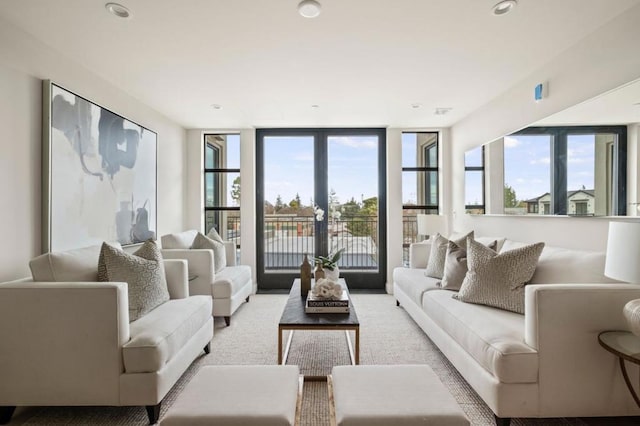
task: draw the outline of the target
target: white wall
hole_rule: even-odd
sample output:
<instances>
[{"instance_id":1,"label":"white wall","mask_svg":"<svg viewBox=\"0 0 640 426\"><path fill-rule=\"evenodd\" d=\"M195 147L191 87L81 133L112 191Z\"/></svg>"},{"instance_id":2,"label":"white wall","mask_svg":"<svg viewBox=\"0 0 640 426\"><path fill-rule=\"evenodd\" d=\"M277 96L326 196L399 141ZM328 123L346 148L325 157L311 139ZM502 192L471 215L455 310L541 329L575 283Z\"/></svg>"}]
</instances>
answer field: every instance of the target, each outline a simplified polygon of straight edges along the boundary
<instances>
[{"instance_id":1,"label":"white wall","mask_svg":"<svg viewBox=\"0 0 640 426\"><path fill-rule=\"evenodd\" d=\"M4 242L0 246L0 282L29 275L28 260L41 253L41 163L42 79L49 79L158 133L158 235L183 228L186 197L184 176L185 166L185 130L98 76L5 21L0 20L0 127L2 134L0 141L0 196L2 204L0 211L0 234Z\"/></svg>"},{"instance_id":2,"label":"white wall","mask_svg":"<svg viewBox=\"0 0 640 426\"><path fill-rule=\"evenodd\" d=\"M609 219L603 218L548 217L541 218L496 216L470 216L464 214L464 152L517 130L545 117L631 81L640 77L640 55L635 54L640 38L640 6L637 6L602 27L535 72L515 86L453 126L451 130L452 144L451 170L455 178L452 182L452 209L449 213L455 230L475 229L478 235L506 236L523 241L544 241L551 245L600 250L605 250L607 230ZM537 104L533 100L533 90L536 84L547 80L549 87L549 97ZM630 150L638 159L636 130L635 145ZM635 202L638 198L630 198L630 202ZM634 188L637 197L637 184Z\"/></svg>"}]
</instances>

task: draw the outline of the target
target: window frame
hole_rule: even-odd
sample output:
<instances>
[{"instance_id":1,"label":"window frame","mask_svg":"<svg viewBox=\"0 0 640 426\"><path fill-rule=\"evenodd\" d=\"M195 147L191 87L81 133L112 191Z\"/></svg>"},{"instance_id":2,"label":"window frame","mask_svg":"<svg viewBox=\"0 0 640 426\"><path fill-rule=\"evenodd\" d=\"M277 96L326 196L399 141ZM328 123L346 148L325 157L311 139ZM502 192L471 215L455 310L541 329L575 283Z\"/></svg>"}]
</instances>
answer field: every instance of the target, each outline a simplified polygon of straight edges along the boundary
<instances>
[{"instance_id":1,"label":"window frame","mask_svg":"<svg viewBox=\"0 0 640 426\"><path fill-rule=\"evenodd\" d=\"M618 216L626 216L627 210L627 126L605 125L603 126L555 126L529 127L513 133L508 136L529 135L549 135L551 140L551 178L549 191L551 196L549 215L568 215L567 178L567 148L569 135L602 134L615 134L617 138L613 145L613 168L612 172L613 184L611 210L607 215Z\"/></svg>"},{"instance_id":2,"label":"window frame","mask_svg":"<svg viewBox=\"0 0 640 426\"><path fill-rule=\"evenodd\" d=\"M482 173L481 177L482 187L482 204L465 204L465 214L471 214L468 210L482 210L482 213L473 213L476 214L486 214L486 196L485 167L485 147L483 144L481 147L481 166L467 166L465 157L465 199L466 197L466 188L467 172L471 171L476 172L480 171Z\"/></svg>"},{"instance_id":3,"label":"window frame","mask_svg":"<svg viewBox=\"0 0 640 426\"><path fill-rule=\"evenodd\" d=\"M203 163L204 168L203 177L204 223L204 228L203 233L207 233L210 229L207 229L207 212L211 211L213 212L240 211L240 206L225 206L218 200L222 197L226 197L225 179L220 179L216 188L214 188L214 206L208 206L207 199L207 185L206 180L208 174L224 176L228 174L235 173L241 176L240 168L226 168L226 148L222 144L210 141L208 137L222 136L239 135L239 133L229 133L205 133L203 136ZM214 160L214 165L219 167L207 167L207 149L211 147L218 150L218 163L222 163L216 165ZM216 229L223 239L229 239L226 230ZM240 249L240 242L238 238L236 243L237 249Z\"/></svg>"}]
</instances>

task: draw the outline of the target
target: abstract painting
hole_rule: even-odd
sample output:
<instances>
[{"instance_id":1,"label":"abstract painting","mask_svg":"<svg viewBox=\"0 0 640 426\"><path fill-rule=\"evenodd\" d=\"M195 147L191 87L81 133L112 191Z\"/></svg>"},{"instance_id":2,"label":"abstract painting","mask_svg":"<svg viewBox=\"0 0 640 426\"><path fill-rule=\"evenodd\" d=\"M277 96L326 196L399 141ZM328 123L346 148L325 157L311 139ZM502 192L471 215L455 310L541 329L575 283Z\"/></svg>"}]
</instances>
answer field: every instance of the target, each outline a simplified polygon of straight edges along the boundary
<instances>
[{"instance_id":1,"label":"abstract painting","mask_svg":"<svg viewBox=\"0 0 640 426\"><path fill-rule=\"evenodd\" d=\"M157 134L48 80L44 82L43 169L43 252L59 251L116 241L124 245L136 244L156 237L157 223Z\"/></svg>"}]
</instances>

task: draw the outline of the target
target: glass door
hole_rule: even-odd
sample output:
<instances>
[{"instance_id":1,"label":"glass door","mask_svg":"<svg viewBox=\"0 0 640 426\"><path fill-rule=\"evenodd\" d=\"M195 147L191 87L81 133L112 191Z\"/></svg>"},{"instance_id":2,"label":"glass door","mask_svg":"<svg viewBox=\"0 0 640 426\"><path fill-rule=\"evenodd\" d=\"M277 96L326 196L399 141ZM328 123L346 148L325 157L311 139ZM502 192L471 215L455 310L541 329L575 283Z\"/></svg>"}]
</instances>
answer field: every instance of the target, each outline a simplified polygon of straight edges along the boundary
<instances>
[{"instance_id":1,"label":"glass door","mask_svg":"<svg viewBox=\"0 0 640 426\"><path fill-rule=\"evenodd\" d=\"M338 263L341 277L345 278L351 289L384 289L386 278L385 195L385 131L381 129L262 129L257 131L257 228L258 232L257 249L258 284L260 290L289 289L294 279L299 276L299 267L305 253L311 258L320 255L332 255L340 251L341 257ZM314 207L324 210L322 217L314 214Z\"/></svg>"}]
</instances>

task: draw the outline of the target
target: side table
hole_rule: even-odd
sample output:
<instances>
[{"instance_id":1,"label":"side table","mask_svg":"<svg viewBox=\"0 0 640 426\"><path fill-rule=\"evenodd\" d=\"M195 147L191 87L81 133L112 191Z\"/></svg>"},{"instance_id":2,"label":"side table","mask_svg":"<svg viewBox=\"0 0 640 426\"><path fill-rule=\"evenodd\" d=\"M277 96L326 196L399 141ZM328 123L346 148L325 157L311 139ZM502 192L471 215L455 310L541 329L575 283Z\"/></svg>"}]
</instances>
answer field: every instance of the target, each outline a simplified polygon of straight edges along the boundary
<instances>
[{"instance_id":1,"label":"side table","mask_svg":"<svg viewBox=\"0 0 640 426\"><path fill-rule=\"evenodd\" d=\"M603 331L598 336L598 341L603 348L617 356L619 359L620 368L627 386L638 407L640 407L640 400L629 378L625 365L625 360L640 366L640 337L636 336L628 331Z\"/></svg>"}]
</instances>

